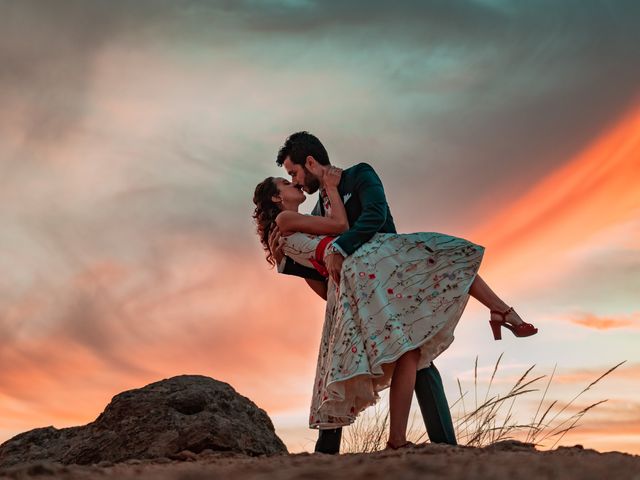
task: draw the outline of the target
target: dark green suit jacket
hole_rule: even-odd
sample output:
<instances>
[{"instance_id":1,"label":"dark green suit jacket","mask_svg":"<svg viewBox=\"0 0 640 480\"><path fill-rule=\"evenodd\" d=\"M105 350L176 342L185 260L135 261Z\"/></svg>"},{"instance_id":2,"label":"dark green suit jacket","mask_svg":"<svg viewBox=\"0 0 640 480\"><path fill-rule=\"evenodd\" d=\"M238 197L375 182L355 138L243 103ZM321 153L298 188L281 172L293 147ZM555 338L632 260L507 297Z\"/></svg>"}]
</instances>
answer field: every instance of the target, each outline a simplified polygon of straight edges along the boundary
<instances>
[{"instance_id":1,"label":"dark green suit jacket","mask_svg":"<svg viewBox=\"0 0 640 480\"><path fill-rule=\"evenodd\" d=\"M339 185L338 190L343 200L349 223L350 229L339 236L334 242L349 256L363 244L370 240L375 233L397 233L393 220L380 179L372 167L366 163L360 163L343 171ZM308 268L286 257L286 262L282 273L313 279L322 280L327 280L314 269ZM312 211L313 215L324 216L324 207L320 198Z\"/></svg>"}]
</instances>

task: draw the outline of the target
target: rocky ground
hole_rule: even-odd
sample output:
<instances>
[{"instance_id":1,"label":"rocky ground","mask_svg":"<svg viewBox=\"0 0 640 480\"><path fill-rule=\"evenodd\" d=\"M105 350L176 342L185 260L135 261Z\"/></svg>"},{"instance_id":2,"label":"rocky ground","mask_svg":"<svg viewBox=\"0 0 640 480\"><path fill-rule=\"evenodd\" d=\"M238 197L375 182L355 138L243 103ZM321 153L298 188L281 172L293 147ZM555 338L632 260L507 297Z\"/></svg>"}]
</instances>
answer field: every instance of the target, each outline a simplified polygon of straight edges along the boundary
<instances>
[{"instance_id":1,"label":"rocky ground","mask_svg":"<svg viewBox=\"0 0 640 480\"><path fill-rule=\"evenodd\" d=\"M278 437L266 412L224 382L200 375L180 375L115 395L96 420L86 425L58 429L52 426L38 428L19 434L0 445L0 479L25 479L35 477L66 479L145 479L152 480L271 479L366 480L385 479L523 479L640 480L640 457L617 452L603 453L577 446L549 451L537 451L532 444L509 441L482 448L429 444L404 449L363 454L326 455L322 454L288 454L286 447Z\"/></svg>"},{"instance_id":2,"label":"rocky ground","mask_svg":"<svg viewBox=\"0 0 640 480\"><path fill-rule=\"evenodd\" d=\"M91 465L66 465L45 461L36 461L0 469L0 479L24 479L38 476L74 480L87 479L210 480L221 479L254 480L275 479L279 480L302 479L353 480L363 478L370 480L383 479L496 479L521 479L640 480L640 457L617 452L603 453L577 446L569 448L562 447L552 451L537 451L532 446L515 442L503 442L490 447L482 448L426 444L409 449L365 454L328 455L320 454L280 454L256 457L228 452L203 451L198 455L186 451L172 459L132 460L114 464L107 462Z\"/></svg>"}]
</instances>

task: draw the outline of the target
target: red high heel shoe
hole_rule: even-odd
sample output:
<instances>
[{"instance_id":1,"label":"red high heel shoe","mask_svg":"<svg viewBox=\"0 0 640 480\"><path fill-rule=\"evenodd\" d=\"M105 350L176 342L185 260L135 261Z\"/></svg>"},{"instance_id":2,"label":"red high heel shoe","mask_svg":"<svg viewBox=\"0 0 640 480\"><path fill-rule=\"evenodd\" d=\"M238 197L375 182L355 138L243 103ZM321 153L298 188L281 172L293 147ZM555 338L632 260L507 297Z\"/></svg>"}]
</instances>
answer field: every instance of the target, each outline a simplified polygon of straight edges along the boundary
<instances>
[{"instance_id":1,"label":"red high heel shoe","mask_svg":"<svg viewBox=\"0 0 640 480\"><path fill-rule=\"evenodd\" d=\"M506 315L511 312L515 312L512 307L503 312L494 310L490 310L490 313L495 313L503 316L501 320L491 320L489 321L493 334L495 340L501 340L501 327L504 327L512 331L513 334L517 337L525 337L533 335L537 333L538 329L531 324L526 322L518 325L513 325L506 322Z\"/></svg>"}]
</instances>

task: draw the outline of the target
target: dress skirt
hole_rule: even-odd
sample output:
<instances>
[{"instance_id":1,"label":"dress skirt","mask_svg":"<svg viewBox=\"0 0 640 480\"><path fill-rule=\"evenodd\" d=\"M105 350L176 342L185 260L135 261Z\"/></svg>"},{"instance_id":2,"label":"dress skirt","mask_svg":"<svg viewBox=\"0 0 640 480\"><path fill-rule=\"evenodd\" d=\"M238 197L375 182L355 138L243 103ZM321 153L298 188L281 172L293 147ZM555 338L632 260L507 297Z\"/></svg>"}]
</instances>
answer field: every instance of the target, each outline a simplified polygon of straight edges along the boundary
<instances>
[{"instance_id":1,"label":"dress skirt","mask_svg":"<svg viewBox=\"0 0 640 480\"><path fill-rule=\"evenodd\" d=\"M418 370L426 367L453 342L455 329L469 298L469 289L478 271L485 249L465 239L435 232L419 232L407 234L379 233L344 260L339 286L329 279L325 318L320 345L309 420L310 428L328 429L352 424L362 410L376 403L382 390L390 386L395 361L406 352L418 348L420 352Z\"/></svg>"}]
</instances>

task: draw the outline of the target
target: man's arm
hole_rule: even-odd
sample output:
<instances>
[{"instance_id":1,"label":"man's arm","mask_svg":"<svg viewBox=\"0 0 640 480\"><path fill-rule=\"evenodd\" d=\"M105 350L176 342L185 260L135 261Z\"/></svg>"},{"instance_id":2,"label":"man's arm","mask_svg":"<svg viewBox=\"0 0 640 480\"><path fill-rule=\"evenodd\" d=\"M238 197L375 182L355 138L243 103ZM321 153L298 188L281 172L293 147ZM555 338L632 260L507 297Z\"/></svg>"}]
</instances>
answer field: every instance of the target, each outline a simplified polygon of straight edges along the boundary
<instances>
[{"instance_id":1,"label":"man's arm","mask_svg":"<svg viewBox=\"0 0 640 480\"><path fill-rule=\"evenodd\" d=\"M359 170L356 174L354 194L359 196L362 207L362 212L348 231L339 236L333 243L349 256L363 244L370 240L373 235L378 232L385 223L387 219L388 206L382 183L373 168L364 162L358 165Z\"/></svg>"}]
</instances>

